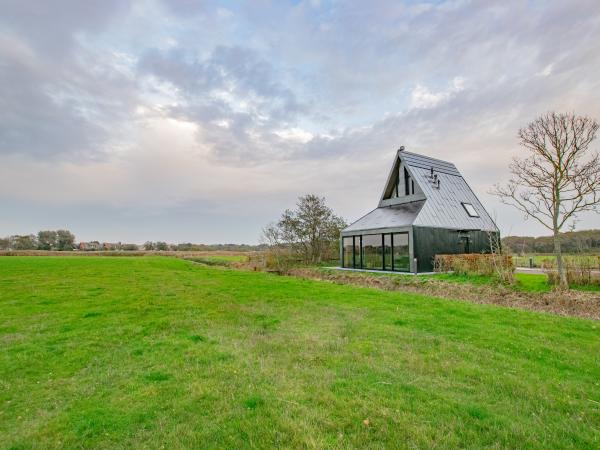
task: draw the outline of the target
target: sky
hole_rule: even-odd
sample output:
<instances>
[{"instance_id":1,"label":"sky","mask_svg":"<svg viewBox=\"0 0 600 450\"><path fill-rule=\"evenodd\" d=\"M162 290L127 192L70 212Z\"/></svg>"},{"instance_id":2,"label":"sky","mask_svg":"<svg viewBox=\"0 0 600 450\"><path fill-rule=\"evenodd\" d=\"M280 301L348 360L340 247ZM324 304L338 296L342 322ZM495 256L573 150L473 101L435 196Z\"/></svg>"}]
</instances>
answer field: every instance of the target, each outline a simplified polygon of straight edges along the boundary
<instances>
[{"instance_id":1,"label":"sky","mask_svg":"<svg viewBox=\"0 0 600 450\"><path fill-rule=\"evenodd\" d=\"M81 240L136 242L258 243L262 227L275 220L302 195L312 193L323 196L336 213L351 222L376 207L397 148L455 162L505 235L541 235L549 232L488 193L494 184L508 180L510 158L524 155L516 137L519 129L546 111L574 112L600 120L600 3L596 0L540 1L298 1L110 0L83 2L79 0L0 0L0 236L67 227ZM600 228L600 215L590 212L579 217L577 229Z\"/></svg>"}]
</instances>

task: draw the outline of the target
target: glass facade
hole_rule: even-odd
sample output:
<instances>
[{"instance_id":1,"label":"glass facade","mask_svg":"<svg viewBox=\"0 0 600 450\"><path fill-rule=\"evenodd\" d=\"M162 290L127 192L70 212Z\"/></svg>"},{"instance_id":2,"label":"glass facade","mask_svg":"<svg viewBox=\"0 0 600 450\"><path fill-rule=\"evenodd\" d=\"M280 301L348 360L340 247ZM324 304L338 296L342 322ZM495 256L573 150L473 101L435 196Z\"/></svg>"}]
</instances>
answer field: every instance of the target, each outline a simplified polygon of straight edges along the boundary
<instances>
[{"instance_id":1,"label":"glass facade","mask_svg":"<svg viewBox=\"0 0 600 450\"><path fill-rule=\"evenodd\" d=\"M362 268L362 257L361 246L362 236L354 236L354 268Z\"/></svg>"},{"instance_id":2,"label":"glass facade","mask_svg":"<svg viewBox=\"0 0 600 450\"><path fill-rule=\"evenodd\" d=\"M353 264L354 256L353 257L354 249L354 237L343 237L343 267L350 268L354 267L354 262Z\"/></svg>"},{"instance_id":3,"label":"glass facade","mask_svg":"<svg viewBox=\"0 0 600 450\"><path fill-rule=\"evenodd\" d=\"M410 259L409 248L408 233L396 233L392 235L393 255L393 270L398 271L410 271Z\"/></svg>"},{"instance_id":4,"label":"glass facade","mask_svg":"<svg viewBox=\"0 0 600 450\"><path fill-rule=\"evenodd\" d=\"M392 238L391 234L384 234L383 250L384 260L384 270L393 270L392 267Z\"/></svg>"},{"instance_id":5,"label":"glass facade","mask_svg":"<svg viewBox=\"0 0 600 450\"><path fill-rule=\"evenodd\" d=\"M350 268L359 268L377 270L410 271L410 260L408 232L403 233L358 235L349 237L343 237L342 244L343 267Z\"/></svg>"},{"instance_id":6,"label":"glass facade","mask_svg":"<svg viewBox=\"0 0 600 450\"><path fill-rule=\"evenodd\" d=\"M363 269L377 269L382 270L383 268L382 236L380 233L375 235L363 235L362 238L363 260Z\"/></svg>"}]
</instances>

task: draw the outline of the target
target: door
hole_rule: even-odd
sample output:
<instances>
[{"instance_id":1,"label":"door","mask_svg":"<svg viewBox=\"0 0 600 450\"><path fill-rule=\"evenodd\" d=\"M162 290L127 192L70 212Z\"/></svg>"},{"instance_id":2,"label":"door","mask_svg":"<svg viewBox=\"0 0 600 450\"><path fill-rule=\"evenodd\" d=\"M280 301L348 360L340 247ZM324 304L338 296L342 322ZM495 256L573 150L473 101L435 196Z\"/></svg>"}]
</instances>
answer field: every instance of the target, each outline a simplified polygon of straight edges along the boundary
<instances>
[{"instance_id":1,"label":"door","mask_svg":"<svg viewBox=\"0 0 600 450\"><path fill-rule=\"evenodd\" d=\"M464 236L460 236L459 245L459 252L465 254L471 253L470 252L470 240L469 236L463 235Z\"/></svg>"}]
</instances>

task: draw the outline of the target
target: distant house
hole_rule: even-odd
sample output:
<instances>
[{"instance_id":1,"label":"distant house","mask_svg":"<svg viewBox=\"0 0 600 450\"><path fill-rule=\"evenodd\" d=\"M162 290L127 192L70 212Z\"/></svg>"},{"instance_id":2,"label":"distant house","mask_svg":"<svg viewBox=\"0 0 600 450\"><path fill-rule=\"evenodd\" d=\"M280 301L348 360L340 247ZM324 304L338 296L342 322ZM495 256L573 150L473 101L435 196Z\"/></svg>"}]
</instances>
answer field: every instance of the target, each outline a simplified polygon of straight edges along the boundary
<instances>
[{"instance_id":1,"label":"distant house","mask_svg":"<svg viewBox=\"0 0 600 450\"><path fill-rule=\"evenodd\" d=\"M498 228L454 164L429 157L407 152L401 147L396 156L386 182L378 207L344 229L341 234L341 266L347 268L409 272L428 272L433 270L433 258L437 254L478 253L490 251L490 236L499 236Z\"/></svg>"},{"instance_id":2,"label":"distant house","mask_svg":"<svg viewBox=\"0 0 600 450\"><path fill-rule=\"evenodd\" d=\"M101 244L101 249L107 251L114 251L121 250L121 243L113 243L105 242Z\"/></svg>"},{"instance_id":3,"label":"distant house","mask_svg":"<svg viewBox=\"0 0 600 450\"><path fill-rule=\"evenodd\" d=\"M92 241L90 242L80 242L78 248L82 251L96 251L100 250L101 246L101 244L97 241Z\"/></svg>"}]
</instances>

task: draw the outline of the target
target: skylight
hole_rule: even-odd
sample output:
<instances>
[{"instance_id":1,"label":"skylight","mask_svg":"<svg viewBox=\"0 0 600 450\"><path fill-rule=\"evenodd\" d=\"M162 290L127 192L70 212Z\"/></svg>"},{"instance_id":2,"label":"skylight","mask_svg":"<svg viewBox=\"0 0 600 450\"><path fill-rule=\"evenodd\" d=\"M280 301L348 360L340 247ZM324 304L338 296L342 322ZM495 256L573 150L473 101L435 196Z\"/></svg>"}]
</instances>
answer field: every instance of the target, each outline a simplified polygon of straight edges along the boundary
<instances>
[{"instance_id":1,"label":"skylight","mask_svg":"<svg viewBox=\"0 0 600 450\"><path fill-rule=\"evenodd\" d=\"M462 205L467 213L470 217L480 217L476 210L475 209L472 204L468 203L462 203Z\"/></svg>"}]
</instances>

